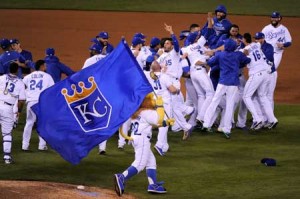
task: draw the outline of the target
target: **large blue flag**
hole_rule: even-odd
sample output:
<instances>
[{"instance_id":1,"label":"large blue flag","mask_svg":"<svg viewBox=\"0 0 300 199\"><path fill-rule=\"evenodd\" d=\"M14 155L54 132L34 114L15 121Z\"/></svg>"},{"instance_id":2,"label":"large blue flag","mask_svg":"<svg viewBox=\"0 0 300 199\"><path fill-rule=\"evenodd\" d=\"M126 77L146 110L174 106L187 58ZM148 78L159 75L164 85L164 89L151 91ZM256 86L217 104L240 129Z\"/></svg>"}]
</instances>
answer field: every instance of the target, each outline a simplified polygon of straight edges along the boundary
<instances>
[{"instance_id":1,"label":"large blue flag","mask_svg":"<svg viewBox=\"0 0 300 199\"><path fill-rule=\"evenodd\" d=\"M96 63L76 73L70 77L58 83L42 92L39 99L39 103L34 106L33 109L37 116L37 130L39 134L44 140L66 160L73 164L78 164L82 158L86 157L91 149L114 134L122 123L126 121L138 108L147 94L153 90L129 48L123 39L110 55Z\"/></svg>"}]
</instances>

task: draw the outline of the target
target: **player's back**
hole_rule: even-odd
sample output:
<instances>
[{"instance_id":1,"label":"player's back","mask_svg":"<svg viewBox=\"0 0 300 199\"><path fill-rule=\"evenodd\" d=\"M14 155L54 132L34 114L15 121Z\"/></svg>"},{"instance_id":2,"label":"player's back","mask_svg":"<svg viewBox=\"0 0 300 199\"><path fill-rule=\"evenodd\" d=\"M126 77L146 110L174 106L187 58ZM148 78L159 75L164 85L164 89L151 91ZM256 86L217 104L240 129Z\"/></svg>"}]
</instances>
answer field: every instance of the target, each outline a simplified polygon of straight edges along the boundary
<instances>
[{"instance_id":1,"label":"player's back","mask_svg":"<svg viewBox=\"0 0 300 199\"><path fill-rule=\"evenodd\" d=\"M10 104L15 104L18 99L24 100L25 98L24 85L21 79L20 80L17 76L9 74L5 74L1 76L0 77L0 88L1 92L0 93L0 100Z\"/></svg>"},{"instance_id":2,"label":"player's back","mask_svg":"<svg viewBox=\"0 0 300 199\"><path fill-rule=\"evenodd\" d=\"M249 75L251 75L260 71L269 69L271 67L267 64L265 56L262 51L260 43L256 42L252 42L252 43L245 47L245 49L247 49L249 53L248 57L252 60L251 61L247 66L249 70Z\"/></svg>"},{"instance_id":3,"label":"player's back","mask_svg":"<svg viewBox=\"0 0 300 199\"><path fill-rule=\"evenodd\" d=\"M42 71L35 71L30 74L24 77L23 81L26 87L26 100L29 101L37 101L39 98L41 92L53 85L54 85L54 82L51 76L48 74Z\"/></svg>"}]
</instances>

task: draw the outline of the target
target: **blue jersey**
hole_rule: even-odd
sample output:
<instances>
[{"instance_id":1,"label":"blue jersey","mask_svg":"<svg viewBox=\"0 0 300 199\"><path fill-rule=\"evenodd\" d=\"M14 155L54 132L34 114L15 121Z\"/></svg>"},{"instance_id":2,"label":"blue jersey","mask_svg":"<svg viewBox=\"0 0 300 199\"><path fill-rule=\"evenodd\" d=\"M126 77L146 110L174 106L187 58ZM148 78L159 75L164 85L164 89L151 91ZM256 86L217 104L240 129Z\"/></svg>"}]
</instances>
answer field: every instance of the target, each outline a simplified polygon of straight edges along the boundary
<instances>
[{"instance_id":1,"label":"blue jersey","mask_svg":"<svg viewBox=\"0 0 300 199\"><path fill-rule=\"evenodd\" d=\"M218 41L215 46L215 48L217 48L223 45L224 45L225 41L230 38L230 34L228 33L229 34L225 34L221 35ZM236 48L236 50L242 49L246 46L241 42L240 41ZM239 34L237 35L237 39L242 40L243 38L243 36Z\"/></svg>"},{"instance_id":2,"label":"blue jersey","mask_svg":"<svg viewBox=\"0 0 300 199\"><path fill-rule=\"evenodd\" d=\"M0 74L7 74L9 73L9 69L10 63L14 61L18 61L22 63L25 63L25 60L23 56L19 53L15 51L7 51L2 54L1 53L0 60Z\"/></svg>"},{"instance_id":3,"label":"blue jersey","mask_svg":"<svg viewBox=\"0 0 300 199\"><path fill-rule=\"evenodd\" d=\"M230 21L226 19L226 18L219 21L216 16L215 18L214 16L213 21L214 23L212 29L208 28L208 24L207 22L201 30L201 34L208 40L208 44L210 48L214 49L220 37L224 34L230 33L229 32L230 28L232 24L231 23Z\"/></svg>"},{"instance_id":4,"label":"blue jersey","mask_svg":"<svg viewBox=\"0 0 300 199\"><path fill-rule=\"evenodd\" d=\"M51 75L55 83L61 80L61 75L63 74L67 74L65 75L69 76L75 73L74 72L74 71L64 64L59 61L58 57L54 56L46 56L45 59L45 61L47 68L46 72Z\"/></svg>"},{"instance_id":5,"label":"blue jersey","mask_svg":"<svg viewBox=\"0 0 300 199\"><path fill-rule=\"evenodd\" d=\"M21 77L22 77L22 73L23 75L23 76L31 73L31 69L34 69L31 64L33 60L32 55L32 53L26 50L22 50L20 53L24 58L26 63L26 67L25 68L21 67L19 68L18 72L18 76Z\"/></svg>"},{"instance_id":6,"label":"blue jersey","mask_svg":"<svg viewBox=\"0 0 300 199\"><path fill-rule=\"evenodd\" d=\"M228 39L225 43L225 51L216 54L215 56L208 60L207 65L212 66L218 65L220 68L220 76L219 83L228 86L238 86L239 84L239 71L240 67L250 63L251 59L249 58L241 52L239 51L234 51L236 47L236 42L231 39Z\"/></svg>"}]
</instances>

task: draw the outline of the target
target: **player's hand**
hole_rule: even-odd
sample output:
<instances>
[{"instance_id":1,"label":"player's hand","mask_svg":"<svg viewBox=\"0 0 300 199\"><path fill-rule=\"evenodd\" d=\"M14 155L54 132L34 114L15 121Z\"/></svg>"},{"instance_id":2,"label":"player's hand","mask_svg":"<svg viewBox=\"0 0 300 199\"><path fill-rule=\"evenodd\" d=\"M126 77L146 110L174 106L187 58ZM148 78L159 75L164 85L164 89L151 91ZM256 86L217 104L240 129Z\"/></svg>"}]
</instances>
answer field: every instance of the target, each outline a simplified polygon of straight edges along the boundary
<instances>
[{"instance_id":1,"label":"player's hand","mask_svg":"<svg viewBox=\"0 0 300 199\"><path fill-rule=\"evenodd\" d=\"M182 59L186 59L184 58L188 57L188 53L184 53L181 57Z\"/></svg>"},{"instance_id":2,"label":"player's hand","mask_svg":"<svg viewBox=\"0 0 300 199\"><path fill-rule=\"evenodd\" d=\"M165 23L164 22L165 30L171 34L174 34L172 27L173 26L168 25Z\"/></svg>"},{"instance_id":3,"label":"player's hand","mask_svg":"<svg viewBox=\"0 0 300 199\"><path fill-rule=\"evenodd\" d=\"M284 47L283 43L276 43L277 47L280 49L284 49Z\"/></svg>"}]
</instances>

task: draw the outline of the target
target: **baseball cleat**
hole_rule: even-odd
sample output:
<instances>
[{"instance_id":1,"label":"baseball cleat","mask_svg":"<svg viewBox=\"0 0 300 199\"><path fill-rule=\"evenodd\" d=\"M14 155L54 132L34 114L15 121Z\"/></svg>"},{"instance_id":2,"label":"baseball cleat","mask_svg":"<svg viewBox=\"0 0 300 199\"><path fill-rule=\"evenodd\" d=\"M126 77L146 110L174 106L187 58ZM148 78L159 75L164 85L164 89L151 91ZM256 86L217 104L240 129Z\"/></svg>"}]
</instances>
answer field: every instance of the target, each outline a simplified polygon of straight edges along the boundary
<instances>
[{"instance_id":1,"label":"baseball cleat","mask_svg":"<svg viewBox=\"0 0 300 199\"><path fill-rule=\"evenodd\" d=\"M38 147L38 150L41 151L47 151L48 149L48 147L46 146L42 147Z\"/></svg>"},{"instance_id":2,"label":"baseball cleat","mask_svg":"<svg viewBox=\"0 0 300 199\"><path fill-rule=\"evenodd\" d=\"M114 174L114 184L115 190L118 196L121 196L124 192L124 178L123 174Z\"/></svg>"},{"instance_id":3,"label":"baseball cleat","mask_svg":"<svg viewBox=\"0 0 300 199\"><path fill-rule=\"evenodd\" d=\"M167 192L167 190L162 186L158 184L152 184L148 185L148 192L151 193L155 193L162 194Z\"/></svg>"},{"instance_id":4,"label":"baseball cleat","mask_svg":"<svg viewBox=\"0 0 300 199\"><path fill-rule=\"evenodd\" d=\"M160 156L164 156L165 154L162 149L163 148L159 148L159 147L155 145L154 147Z\"/></svg>"},{"instance_id":5,"label":"baseball cleat","mask_svg":"<svg viewBox=\"0 0 300 199\"><path fill-rule=\"evenodd\" d=\"M262 128L263 126L263 122L259 121L261 122L253 122L253 123L250 128L250 130L258 130Z\"/></svg>"},{"instance_id":6,"label":"baseball cleat","mask_svg":"<svg viewBox=\"0 0 300 199\"><path fill-rule=\"evenodd\" d=\"M196 123L195 128L200 129L204 128L203 127L203 121L199 120L196 120Z\"/></svg>"},{"instance_id":7,"label":"baseball cleat","mask_svg":"<svg viewBox=\"0 0 300 199\"><path fill-rule=\"evenodd\" d=\"M5 164L12 164L13 162L12 158L10 157L5 157L7 158L3 158Z\"/></svg>"},{"instance_id":8,"label":"baseball cleat","mask_svg":"<svg viewBox=\"0 0 300 199\"><path fill-rule=\"evenodd\" d=\"M266 128L270 129L274 129L278 124L278 121L270 123L268 127Z\"/></svg>"},{"instance_id":9,"label":"baseball cleat","mask_svg":"<svg viewBox=\"0 0 300 199\"><path fill-rule=\"evenodd\" d=\"M226 132L223 132L223 134L224 134L226 139L230 139L230 133Z\"/></svg>"},{"instance_id":10,"label":"baseball cleat","mask_svg":"<svg viewBox=\"0 0 300 199\"><path fill-rule=\"evenodd\" d=\"M100 150L99 153L99 155L106 155L106 151L104 150Z\"/></svg>"},{"instance_id":11,"label":"baseball cleat","mask_svg":"<svg viewBox=\"0 0 300 199\"><path fill-rule=\"evenodd\" d=\"M185 131L184 131L182 140L187 140L190 136L192 132L193 128L192 126L189 130Z\"/></svg>"}]
</instances>

